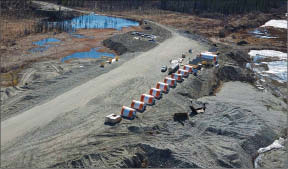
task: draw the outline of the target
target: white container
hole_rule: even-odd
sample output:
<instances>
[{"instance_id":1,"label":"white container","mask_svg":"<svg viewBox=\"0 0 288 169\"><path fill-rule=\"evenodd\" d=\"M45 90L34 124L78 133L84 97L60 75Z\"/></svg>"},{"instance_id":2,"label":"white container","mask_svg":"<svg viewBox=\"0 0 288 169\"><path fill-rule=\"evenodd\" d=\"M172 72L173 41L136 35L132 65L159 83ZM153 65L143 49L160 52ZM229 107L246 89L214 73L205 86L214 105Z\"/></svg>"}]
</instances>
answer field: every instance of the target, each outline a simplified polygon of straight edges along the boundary
<instances>
[{"instance_id":1,"label":"white container","mask_svg":"<svg viewBox=\"0 0 288 169\"><path fill-rule=\"evenodd\" d=\"M105 123L110 123L112 124L119 123L122 119L123 118L119 115L113 114L111 114L105 117Z\"/></svg>"}]
</instances>

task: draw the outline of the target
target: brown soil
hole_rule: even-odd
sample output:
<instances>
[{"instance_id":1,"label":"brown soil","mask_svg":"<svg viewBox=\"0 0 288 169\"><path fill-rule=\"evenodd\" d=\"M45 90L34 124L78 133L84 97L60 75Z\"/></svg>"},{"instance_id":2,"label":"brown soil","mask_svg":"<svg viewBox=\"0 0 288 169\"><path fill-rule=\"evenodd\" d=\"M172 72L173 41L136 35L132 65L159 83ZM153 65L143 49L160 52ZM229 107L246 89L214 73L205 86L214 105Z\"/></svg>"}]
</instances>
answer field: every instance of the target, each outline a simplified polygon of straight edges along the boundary
<instances>
[{"instance_id":1,"label":"brown soil","mask_svg":"<svg viewBox=\"0 0 288 169\"><path fill-rule=\"evenodd\" d=\"M101 47L101 52L105 51L106 52L115 53L102 45L102 41L108 38L117 34L122 34L131 31L138 31L142 29L139 27L131 27L127 28L124 28L120 31L113 29L81 29L75 33L83 35L88 38L76 38L71 36L67 33L61 33L54 35L52 33L38 34L30 35L26 37L20 38L16 41L14 45L10 46L9 45L1 46L1 73L13 73L29 64L34 62L41 61L49 59L58 59L72 54L76 52L81 52L88 51L92 48ZM54 37L62 41L59 43L54 43L59 46L49 48L49 50L39 53L30 53L28 50L36 46L31 43L49 37ZM7 84L11 81L10 78L4 78L0 84ZM17 74L13 76L17 76Z\"/></svg>"},{"instance_id":2,"label":"brown soil","mask_svg":"<svg viewBox=\"0 0 288 169\"><path fill-rule=\"evenodd\" d=\"M153 10L147 11L136 11L115 12L103 13L110 15L120 16L137 20L142 20L144 19L151 20L164 25L170 26L177 29L195 34L201 35L208 38L215 43L219 43L231 46L231 45L235 46L239 42L244 40L248 42L248 46L254 48L272 48L282 51L286 51L287 34L287 30L283 29L267 28L267 29L271 36L275 36L279 38L273 39L263 39L255 37L248 32L262 25L267 21L271 19L279 19L284 17L278 13L271 13L267 14L261 13L250 13L242 15L218 16L211 18L200 16L170 11L151 9ZM221 32L224 35L221 38Z\"/></svg>"}]
</instances>

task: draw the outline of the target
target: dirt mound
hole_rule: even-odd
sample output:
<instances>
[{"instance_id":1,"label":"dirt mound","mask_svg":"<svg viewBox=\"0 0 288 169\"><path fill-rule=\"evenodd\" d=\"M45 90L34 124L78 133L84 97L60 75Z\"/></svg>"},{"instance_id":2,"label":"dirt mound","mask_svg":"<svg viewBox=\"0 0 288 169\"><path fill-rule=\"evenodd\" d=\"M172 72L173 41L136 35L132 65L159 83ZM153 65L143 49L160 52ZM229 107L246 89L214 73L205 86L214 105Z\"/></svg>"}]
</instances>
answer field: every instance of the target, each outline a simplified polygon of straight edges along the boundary
<instances>
[{"instance_id":1,"label":"dirt mound","mask_svg":"<svg viewBox=\"0 0 288 169\"><path fill-rule=\"evenodd\" d=\"M57 164L49 167L55 168L53 167L70 168L99 167L136 168L154 168L158 167L165 168L177 167L190 168L199 168L196 164L191 163L187 163L175 158L172 151L169 149L160 149L152 146L148 144L143 144L139 143L134 145L126 145L122 147L117 148L104 154L100 153L90 154L82 156L80 159L68 161L68 162ZM125 157L117 156L115 152L117 152L119 156L121 153L125 153Z\"/></svg>"},{"instance_id":2,"label":"dirt mound","mask_svg":"<svg viewBox=\"0 0 288 169\"><path fill-rule=\"evenodd\" d=\"M220 80L225 81L241 81L245 82L254 83L256 79L254 73L247 69L241 69L240 67L233 65L225 65L220 67L218 73L217 71L217 76L218 76Z\"/></svg>"},{"instance_id":3,"label":"dirt mound","mask_svg":"<svg viewBox=\"0 0 288 169\"><path fill-rule=\"evenodd\" d=\"M161 114L163 122L150 121L151 127L147 126L137 127L134 124L126 126L132 135L128 135L126 139L119 139L123 136L114 135L112 143L109 150L95 151L95 153L85 154L79 158L54 165L49 167L74 167L120 167L124 168L149 167L162 167L166 168L175 167L191 168L208 167L253 167L252 158L256 153L259 148L270 144L276 135L265 123L262 119L255 115L252 111L225 103L209 103L205 114L195 116L186 121L181 124L172 120L171 112L164 113L164 104L161 102L158 110L146 112L148 117L155 118L152 114ZM104 134L97 136L99 140L108 139L112 133L108 135ZM171 105L170 110L174 111L180 108L180 105ZM128 144L120 145L132 138L134 144ZM171 99L164 100L170 102L175 101ZM148 125L147 120L141 119ZM117 130L121 130L118 126Z\"/></svg>"},{"instance_id":4,"label":"dirt mound","mask_svg":"<svg viewBox=\"0 0 288 169\"><path fill-rule=\"evenodd\" d=\"M103 41L103 45L109 48L114 50L119 55L121 55L127 52L128 51L127 47L125 47L122 43L114 41L111 39L107 39Z\"/></svg>"},{"instance_id":5,"label":"dirt mound","mask_svg":"<svg viewBox=\"0 0 288 169\"><path fill-rule=\"evenodd\" d=\"M260 100L265 97L254 89L249 85L238 82L231 82L225 86L219 95L214 96L210 96L219 80L213 75L218 72L216 69L205 69L200 73L198 77L193 77L188 80L184 80L176 89L172 89L169 93L170 97L163 97L152 109L148 109L143 115L139 116L137 120L125 122L125 125L119 125L105 131L100 135L92 136L96 140L88 143L91 145L97 145L98 148L104 146L101 150L93 150L98 153L84 154L80 157L72 159L68 161L51 166L53 167L142 167L163 167L167 168L174 167L220 167L239 168L243 167L253 168L253 163L252 159L256 155L259 148L264 147L272 143L277 134L274 119L281 127L282 123L276 118L281 118L278 111L274 108L268 111ZM207 103L205 113L201 114L192 115L189 107L191 98L193 102ZM187 120L180 122L173 120L173 114L179 112L187 112L191 115ZM255 93L241 96L241 98L237 92L245 91L249 93L253 91ZM260 103L255 106L248 105L253 104L251 100L256 98L255 102ZM209 96L197 100L196 99L204 96ZM274 114L268 117L266 113ZM229 97L226 95L229 90ZM103 143L109 140L108 144ZM78 151L75 146L75 151Z\"/></svg>"},{"instance_id":6,"label":"dirt mound","mask_svg":"<svg viewBox=\"0 0 288 169\"><path fill-rule=\"evenodd\" d=\"M147 51L158 45L158 43L162 42L171 36L171 33L165 29L162 28L158 26L151 22L145 22L146 24L140 26L142 27L144 31L141 31L142 33L156 36L155 42L151 41L149 41L145 38L141 39L140 36L130 34L132 33L130 32L120 35L116 35L110 38L103 41L104 46L108 47L112 50L116 51L116 53L120 55L125 53L128 52L142 52Z\"/></svg>"}]
</instances>

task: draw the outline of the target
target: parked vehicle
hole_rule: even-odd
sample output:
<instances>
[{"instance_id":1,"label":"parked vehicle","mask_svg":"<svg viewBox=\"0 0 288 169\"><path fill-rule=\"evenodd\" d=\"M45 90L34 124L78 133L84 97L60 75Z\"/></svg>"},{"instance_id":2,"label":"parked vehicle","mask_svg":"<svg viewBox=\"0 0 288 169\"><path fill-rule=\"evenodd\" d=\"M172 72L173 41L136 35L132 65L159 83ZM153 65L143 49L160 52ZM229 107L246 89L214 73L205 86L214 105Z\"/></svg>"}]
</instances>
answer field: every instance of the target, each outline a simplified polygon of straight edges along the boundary
<instances>
[{"instance_id":1,"label":"parked vehicle","mask_svg":"<svg viewBox=\"0 0 288 169\"><path fill-rule=\"evenodd\" d=\"M161 67L161 72L166 72L167 70L167 66L165 65Z\"/></svg>"},{"instance_id":2,"label":"parked vehicle","mask_svg":"<svg viewBox=\"0 0 288 169\"><path fill-rule=\"evenodd\" d=\"M172 60L171 62L171 66L169 67L168 72L169 75L173 73L174 73L179 69L180 65L178 60Z\"/></svg>"}]
</instances>

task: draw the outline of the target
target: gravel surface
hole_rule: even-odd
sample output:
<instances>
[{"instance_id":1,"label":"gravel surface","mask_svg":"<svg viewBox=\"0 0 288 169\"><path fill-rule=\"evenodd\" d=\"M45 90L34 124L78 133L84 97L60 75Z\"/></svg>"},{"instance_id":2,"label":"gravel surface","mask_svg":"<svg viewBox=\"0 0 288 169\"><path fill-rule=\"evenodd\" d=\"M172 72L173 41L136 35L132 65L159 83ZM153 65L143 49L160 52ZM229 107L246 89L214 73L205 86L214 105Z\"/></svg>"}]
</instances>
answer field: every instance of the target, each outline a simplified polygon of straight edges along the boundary
<instances>
[{"instance_id":1,"label":"gravel surface","mask_svg":"<svg viewBox=\"0 0 288 169\"><path fill-rule=\"evenodd\" d=\"M145 21L141 26L144 31L140 31L141 33L149 35L153 35L156 36L155 41L156 42L153 42L149 41L149 38L143 38L140 36L130 34L133 32L124 33L126 34L117 35L103 41L103 44L107 47L115 51L119 54L122 54L126 52L144 52L149 50L156 46L163 41L168 38L171 37L171 32L170 32L157 24L153 22L149 21Z\"/></svg>"},{"instance_id":2,"label":"gravel surface","mask_svg":"<svg viewBox=\"0 0 288 169\"><path fill-rule=\"evenodd\" d=\"M287 104L275 96L268 90L260 90L251 85L255 81L243 68L243 62L242 54L237 52L220 58L221 67L215 68L203 69L197 77L191 75L180 83L153 106L149 106L144 113L137 113L137 118L133 120L123 119L120 124L112 125L104 125L104 116L113 113L119 113L122 105L129 106L133 99L138 100L142 93L147 93L158 81L162 81L167 74L160 72L161 65L169 64L169 60L180 57L183 52L193 49L193 54L188 54L187 58L194 58L197 53L210 49L208 44L201 42L183 34L157 24L149 22L169 31L171 35L167 35L166 40L156 46L131 41L122 39L127 52L137 52L124 54L118 63L110 65L102 69L91 62L73 62L64 72L54 78L54 73L44 75L51 76L41 87L33 83L30 88L36 87L34 91L27 90L23 96L15 95L4 112L7 119L3 120L1 126L1 167L112 167L192 167L220 167L251 168L258 149L270 145L287 126ZM206 102L206 111L202 114L194 114L189 107L192 102L201 105ZM49 62L42 62L40 67L47 66L46 72L52 68L61 72L57 63ZM173 119L173 113L189 113L189 119L181 121ZM117 43L125 36L121 35L114 38ZM139 51L141 44L145 50ZM27 70L27 75L31 74L31 70ZM273 159L268 154L265 158ZM284 153L278 151L278 156Z\"/></svg>"},{"instance_id":3,"label":"gravel surface","mask_svg":"<svg viewBox=\"0 0 288 169\"><path fill-rule=\"evenodd\" d=\"M108 127L103 125L104 116L112 112L116 113L120 111L122 105L130 105L131 99L138 99L142 93L145 93L159 81L163 81L166 74L160 72L160 68L162 64L168 64L169 60L181 55L183 52L187 52L191 48L195 48L195 54L191 55L192 59L196 53L208 49L208 46L199 45L196 41L186 38L172 31L172 37L160 44L156 47L131 59L120 66L112 70L86 82L48 101L38 105L2 122L1 153L6 155L2 156L4 166L12 158L24 158L23 153L27 148L27 144L34 144L32 149L39 149L40 140L50 140L57 146L58 139L54 139L60 134L59 140L67 138L64 133L74 137L85 139L88 134L94 130L98 130ZM72 145L80 140L77 139L71 139L73 143L67 145ZM19 166L17 159L13 165ZM90 128L88 131L86 127L83 132L83 126ZM51 164L49 159L46 164ZM65 86L62 86L63 90L66 90ZM66 144L66 141L61 141L62 143ZM51 143L45 143L46 146ZM17 126L13 125L17 122ZM68 134L67 130L71 131Z\"/></svg>"}]
</instances>

